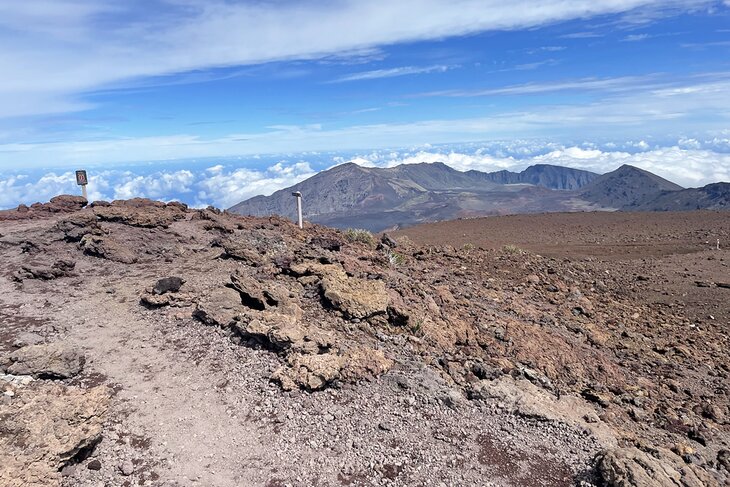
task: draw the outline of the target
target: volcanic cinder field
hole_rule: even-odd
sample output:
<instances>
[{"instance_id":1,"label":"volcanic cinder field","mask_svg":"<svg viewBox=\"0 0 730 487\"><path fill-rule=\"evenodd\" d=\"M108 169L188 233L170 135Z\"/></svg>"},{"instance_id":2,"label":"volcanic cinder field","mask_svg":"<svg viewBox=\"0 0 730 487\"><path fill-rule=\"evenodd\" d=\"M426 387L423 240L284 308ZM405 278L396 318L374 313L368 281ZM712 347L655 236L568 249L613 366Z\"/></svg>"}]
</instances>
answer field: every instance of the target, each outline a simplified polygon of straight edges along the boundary
<instances>
[{"instance_id":1,"label":"volcanic cinder field","mask_svg":"<svg viewBox=\"0 0 730 487\"><path fill-rule=\"evenodd\" d=\"M486 218L425 225L382 236L306 224L303 230L283 218L253 218L138 199L86 206L79 198L63 197L48 204L0 213L0 485L126 486L473 485L516 486L722 486L730 480L730 338L730 212L556 214Z\"/></svg>"}]
</instances>

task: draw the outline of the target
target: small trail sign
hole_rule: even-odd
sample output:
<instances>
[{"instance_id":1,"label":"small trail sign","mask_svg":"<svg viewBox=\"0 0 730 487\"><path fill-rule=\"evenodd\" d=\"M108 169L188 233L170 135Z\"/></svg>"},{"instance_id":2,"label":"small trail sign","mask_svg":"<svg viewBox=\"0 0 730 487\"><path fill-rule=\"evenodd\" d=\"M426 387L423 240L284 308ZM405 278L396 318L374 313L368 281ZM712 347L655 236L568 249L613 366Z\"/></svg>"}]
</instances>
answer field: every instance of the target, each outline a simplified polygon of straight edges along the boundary
<instances>
[{"instance_id":1,"label":"small trail sign","mask_svg":"<svg viewBox=\"0 0 730 487\"><path fill-rule=\"evenodd\" d=\"M87 171L83 170L77 170L75 172L77 185L80 185L82 188L82 196L88 200L86 187L88 183Z\"/></svg>"},{"instance_id":2,"label":"small trail sign","mask_svg":"<svg viewBox=\"0 0 730 487\"><path fill-rule=\"evenodd\" d=\"M88 184L87 172L84 170L78 170L75 172L76 176L76 181L78 186L79 185L84 186Z\"/></svg>"}]
</instances>

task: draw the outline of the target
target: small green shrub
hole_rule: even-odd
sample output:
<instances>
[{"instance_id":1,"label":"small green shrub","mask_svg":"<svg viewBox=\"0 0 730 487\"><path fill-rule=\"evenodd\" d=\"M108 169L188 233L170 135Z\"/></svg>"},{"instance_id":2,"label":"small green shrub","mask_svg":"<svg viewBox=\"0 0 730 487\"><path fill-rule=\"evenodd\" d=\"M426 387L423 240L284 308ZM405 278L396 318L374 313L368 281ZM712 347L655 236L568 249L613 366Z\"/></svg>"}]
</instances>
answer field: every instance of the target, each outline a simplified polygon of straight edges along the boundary
<instances>
[{"instance_id":1,"label":"small green shrub","mask_svg":"<svg viewBox=\"0 0 730 487\"><path fill-rule=\"evenodd\" d=\"M508 244L503 247L503 251L508 254L516 255L520 255L524 253L524 250L512 244Z\"/></svg>"},{"instance_id":2,"label":"small green shrub","mask_svg":"<svg viewBox=\"0 0 730 487\"><path fill-rule=\"evenodd\" d=\"M390 251L387 252L388 259L391 265L399 266L402 265L405 261L405 257L401 254L396 252Z\"/></svg>"},{"instance_id":3,"label":"small green shrub","mask_svg":"<svg viewBox=\"0 0 730 487\"><path fill-rule=\"evenodd\" d=\"M363 229L355 229L352 228L345 230L344 235L347 240L353 243L363 243L371 247L375 245L375 240L371 232Z\"/></svg>"},{"instance_id":4,"label":"small green shrub","mask_svg":"<svg viewBox=\"0 0 730 487\"><path fill-rule=\"evenodd\" d=\"M415 319L410 323L409 328L410 332L414 335L417 336L423 336L423 319Z\"/></svg>"}]
</instances>

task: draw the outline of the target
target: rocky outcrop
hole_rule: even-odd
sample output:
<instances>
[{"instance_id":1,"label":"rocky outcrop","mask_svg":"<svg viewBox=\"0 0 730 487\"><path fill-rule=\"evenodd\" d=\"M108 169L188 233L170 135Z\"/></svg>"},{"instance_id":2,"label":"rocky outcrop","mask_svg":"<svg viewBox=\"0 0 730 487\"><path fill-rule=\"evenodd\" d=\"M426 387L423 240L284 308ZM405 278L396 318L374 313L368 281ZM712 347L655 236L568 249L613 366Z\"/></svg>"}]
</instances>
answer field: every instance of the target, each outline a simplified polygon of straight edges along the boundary
<instances>
[{"instance_id":1,"label":"rocky outcrop","mask_svg":"<svg viewBox=\"0 0 730 487\"><path fill-rule=\"evenodd\" d=\"M106 387L101 386L86 390L78 388L39 382L20 388L12 388L13 396L10 402L0 402L0 485L31 487L44 487L60 485L61 475L60 470L65 466L73 463L101 439L103 420L109 404L109 394Z\"/></svg>"},{"instance_id":2,"label":"rocky outcrop","mask_svg":"<svg viewBox=\"0 0 730 487\"><path fill-rule=\"evenodd\" d=\"M211 290L200 297L192 314L193 317L206 324L226 328L232 324L237 315L244 310L239 293L233 289L221 285L220 287Z\"/></svg>"},{"instance_id":3,"label":"rocky outcrop","mask_svg":"<svg viewBox=\"0 0 730 487\"><path fill-rule=\"evenodd\" d=\"M174 222L185 217L186 205L174 202L167 204L142 198L137 198L130 200L120 200L112 202L109 206L95 206L93 210L99 221L114 222L132 226L148 228L166 228Z\"/></svg>"},{"instance_id":4,"label":"rocky outcrop","mask_svg":"<svg viewBox=\"0 0 730 487\"><path fill-rule=\"evenodd\" d=\"M26 279L33 279L50 280L62 277L71 277L76 275L73 271L75 267L76 263L70 260L58 260L50 266L34 265L22 266L20 270L15 273L13 277L15 281L22 281Z\"/></svg>"},{"instance_id":5,"label":"rocky outcrop","mask_svg":"<svg viewBox=\"0 0 730 487\"><path fill-rule=\"evenodd\" d=\"M124 264L131 264L137 261L137 256L131 250L120 243L112 237L87 234L80 240L80 246L85 254Z\"/></svg>"},{"instance_id":6,"label":"rocky outcrop","mask_svg":"<svg viewBox=\"0 0 730 487\"><path fill-rule=\"evenodd\" d=\"M8 355L10 364L5 367L6 373L14 375L30 375L36 378L47 379L65 379L73 377L79 374L83 368L85 361L84 356L78 351L62 342L53 342L55 343L32 345L26 346Z\"/></svg>"},{"instance_id":7,"label":"rocky outcrop","mask_svg":"<svg viewBox=\"0 0 730 487\"><path fill-rule=\"evenodd\" d=\"M313 355L292 354L287 360L287 364L273 373L272 379L280 383L284 390L291 390L299 387L309 390L315 390L322 389L336 381L353 382L363 379L371 379L385 373L393 365L393 361L385 357L382 351L364 348L349 351L343 354L328 353Z\"/></svg>"},{"instance_id":8,"label":"rocky outcrop","mask_svg":"<svg viewBox=\"0 0 730 487\"><path fill-rule=\"evenodd\" d=\"M378 315L383 315L387 313L389 298L385 284L382 280L354 278L348 276L341 265L333 264L322 264L318 262L306 262L301 264L291 265L289 271L294 274L301 276L316 276L321 279L320 284L323 297L331 307L342 312L347 319L365 319Z\"/></svg>"},{"instance_id":9,"label":"rocky outcrop","mask_svg":"<svg viewBox=\"0 0 730 487\"><path fill-rule=\"evenodd\" d=\"M349 319L366 319L376 315L382 315L387 312L388 302L388 296L384 282L380 280L367 280L355 278L349 278L339 273L329 275L322 279L321 286L324 297L331 306L341 311Z\"/></svg>"},{"instance_id":10,"label":"rocky outcrop","mask_svg":"<svg viewBox=\"0 0 730 487\"><path fill-rule=\"evenodd\" d=\"M84 212L77 212L72 216L59 221L53 228L54 232L62 234L62 238L68 242L79 242L86 234L102 235L103 232L94 213L87 210Z\"/></svg>"},{"instance_id":11,"label":"rocky outcrop","mask_svg":"<svg viewBox=\"0 0 730 487\"><path fill-rule=\"evenodd\" d=\"M84 197L72 195L60 195L54 197L47 203L35 203L29 206L20 204L16 209L0 211L0 221L5 220L19 220L43 218L61 213L74 213L86 206L88 202Z\"/></svg>"},{"instance_id":12,"label":"rocky outcrop","mask_svg":"<svg viewBox=\"0 0 730 487\"><path fill-rule=\"evenodd\" d=\"M716 481L705 473L684 462L679 456L668 450L659 448L653 448L649 451L643 451L635 447L611 449L602 455L598 464L598 471L603 481L607 487L712 487L721 485Z\"/></svg>"}]
</instances>

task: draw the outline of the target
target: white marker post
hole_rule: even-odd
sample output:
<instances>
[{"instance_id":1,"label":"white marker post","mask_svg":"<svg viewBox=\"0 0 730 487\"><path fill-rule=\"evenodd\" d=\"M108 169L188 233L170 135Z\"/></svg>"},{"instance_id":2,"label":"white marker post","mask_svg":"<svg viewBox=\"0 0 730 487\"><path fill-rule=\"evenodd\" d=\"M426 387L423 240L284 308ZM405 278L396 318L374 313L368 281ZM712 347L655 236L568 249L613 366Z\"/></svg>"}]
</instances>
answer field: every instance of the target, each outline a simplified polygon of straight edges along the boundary
<instances>
[{"instance_id":1,"label":"white marker post","mask_svg":"<svg viewBox=\"0 0 730 487\"><path fill-rule=\"evenodd\" d=\"M87 190L86 185L87 187L88 181L87 174L85 170L78 170L75 172L76 176L76 181L78 186L79 184L82 188L82 195L88 202Z\"/></svg>"},{"instance_id":2,"label":"white marker post","mask_svg":"<svg viewBox=\"0 0 730 487\"><path fill-rule=\"evenodd\" d=\"M293 192L292 195L295 196L297 203L298 225L301 230L303 228L302 207L302 197L301 192L297 191L298 192Z\"/></svg>"}]
</instances>

